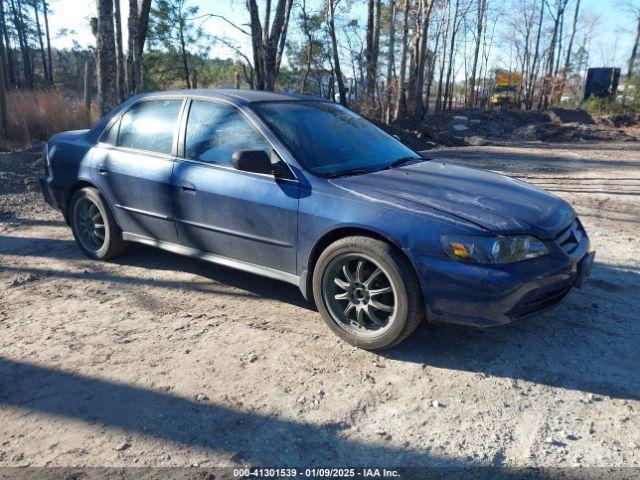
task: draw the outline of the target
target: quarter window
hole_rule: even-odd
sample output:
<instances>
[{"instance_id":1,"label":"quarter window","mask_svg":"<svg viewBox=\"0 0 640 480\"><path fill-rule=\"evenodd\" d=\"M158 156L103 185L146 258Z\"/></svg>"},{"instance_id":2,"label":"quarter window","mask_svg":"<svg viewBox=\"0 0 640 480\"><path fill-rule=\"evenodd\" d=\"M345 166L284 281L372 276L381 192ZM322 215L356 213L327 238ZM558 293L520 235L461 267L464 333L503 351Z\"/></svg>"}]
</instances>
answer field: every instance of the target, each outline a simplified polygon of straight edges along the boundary
<instances>
[{"instance_id":1,"label":"quarter window","mask_svg":"<svg viewBox=\"0 0 640 480\"><path fill-rule=\"evenodd\" d=\"M226 166L232 165L232 155L237 149L271 150L264 139L234 107L212 102L194 100L191 105L186 129L185 148L185 158Z\"/></svg>"},{"instance_id":2,"label":"quarter window","mask_svg":"<svg viewBox=\"0 0 640 480\"><path fill-rule=\"evenodd\" d=\"M143 101L133 106L122 116L117 145L122 147L126 147L165 154L171 154L176 123L183 100L171 99L173 100L163 100Z\"/></svg>"}]
</instances>

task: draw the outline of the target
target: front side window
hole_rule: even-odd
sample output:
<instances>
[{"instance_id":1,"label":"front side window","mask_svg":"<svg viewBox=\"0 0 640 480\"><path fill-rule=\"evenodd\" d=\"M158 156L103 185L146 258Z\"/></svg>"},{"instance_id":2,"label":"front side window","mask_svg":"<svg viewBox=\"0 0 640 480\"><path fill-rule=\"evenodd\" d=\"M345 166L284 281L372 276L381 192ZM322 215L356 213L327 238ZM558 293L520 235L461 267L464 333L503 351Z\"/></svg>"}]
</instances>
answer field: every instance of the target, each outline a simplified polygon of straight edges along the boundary
<instances>
[{"instance_id":1,"label":"front side window","mask_svg":"<svg viewBox=\"0 0 640 480\"><path fill-rule=\"evenodd\" d=\"M373 171L382 169L403 158L414 158L418 155L391 136L360 116L341 106L333 103L317 101L281 101L256 103L252 107L289 148L296 158L312 173L322 176L333 176L352 172Z\"/></svg>"},{"instance_id":2,"label":"front side window","mask_svg":"<svg viewBox=\"0 0 640 480\"><path fill-rule=\"evenodd\" d=\"M154 100L141 102L131 107L122 117L117 143L118 146L131 148L171 155L176 124L183 100L173 99L168 100Z\"/></svg>"},{"instance_id":3,"label":"front side window","mask_svg":"<svg viewBox=\"0 0 640 480\"><path fill-rule=\"evenodd\" d=\"M206 101L194 100L191 105L187 122L185 142L185 158L219 165L232 166L232 154L238 149L264 150L268 152L270 148L262 136L248 122L236 108L227 105Z\"/></svg>"}]
</instances>

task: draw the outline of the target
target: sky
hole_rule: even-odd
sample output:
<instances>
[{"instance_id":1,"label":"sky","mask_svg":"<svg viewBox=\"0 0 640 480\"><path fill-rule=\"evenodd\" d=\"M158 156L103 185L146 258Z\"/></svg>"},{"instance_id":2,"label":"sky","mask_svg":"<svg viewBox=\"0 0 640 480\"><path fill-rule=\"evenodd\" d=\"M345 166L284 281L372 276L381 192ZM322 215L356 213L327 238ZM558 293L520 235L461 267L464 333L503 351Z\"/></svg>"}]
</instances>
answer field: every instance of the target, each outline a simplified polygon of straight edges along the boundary
<instances>
[{"instance_id":1,"label":"sky","mask_svg":"<svg viewBox=\"0 0 640 480\"><path fill-rule=\"evenodd\" d=\"M640 6L640 0L581 0L581 12L591 12L599 17L599 23L591 45L590 66L616 66L624 68L631 49L636 25L636 21L630 13L619 5L632 3ZM71 48L75 39L82 46L93 45L94 40L89 27L89 18L95 15L95 0L51 0L52 14L50 20L52 35L56 37L51 41L56 48ZM200 6L200 14L212 13L223 15L238 24L247 23L245 0L192 0L191 4ZM204 30L211 35L223 36L232 39L249 57L251 49L249 37L237 31L220 19L212 18L203 23ZM212 46L210 56L223 58L234 57L234 52L218 42ZM364 0L362 0L363 8L355 8L351 16L358 19L362 24L366 24ZM123 33L126 38L126 19L128 4L127 0L121 0ZM573 14L573 7L575 0L570 0L569 11L565 19L565 29L569 28L568 23ZM76 33L65 35L57 35L62 28L72 30ZM322 0L308 0L308 4L312 5ZM504 3L501 0L488 0L492 2Z\"/></svg>"}]
</instances>

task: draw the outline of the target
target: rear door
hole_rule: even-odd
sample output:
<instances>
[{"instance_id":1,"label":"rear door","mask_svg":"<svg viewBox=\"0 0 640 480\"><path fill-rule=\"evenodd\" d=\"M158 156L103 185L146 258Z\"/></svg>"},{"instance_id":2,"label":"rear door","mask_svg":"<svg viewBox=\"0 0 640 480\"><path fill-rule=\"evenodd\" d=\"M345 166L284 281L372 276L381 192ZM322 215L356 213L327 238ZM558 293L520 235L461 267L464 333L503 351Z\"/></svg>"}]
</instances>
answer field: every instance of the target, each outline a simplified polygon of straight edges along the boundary
<instances>
[{"instance_id":1,"label":"rear door","mask_svg":"<svg viewBox=\"0 0 640 480\"><path fill-rule=\"evenodd\" d=\"M262 149L275 156L271 146L249 119L234 106L207 100L193 100L189 107L184 136L184 159L177 159L173 177L174 209L180 244L221 256L291 273L296 271L295 245L297 233L298 181L294 178L279 178L269 175L237 171L232 164L232 154L239 149Z\"/></svg>"},{"instance_id":2,"label":"rear door","mask_svg":"<svg viewBox=\"0 0 640 480\"><path fill-rule=\"evenodd\" d=\"M125 232L166 241L177 242L177 234L173 217L173 210L171 190L171 179L177 143L178 121L185 100L177 98L141 100L132 106L105 132L94 156L95 174L95 181L111 206L118 223Z\"/></svg>"}]
</instances>

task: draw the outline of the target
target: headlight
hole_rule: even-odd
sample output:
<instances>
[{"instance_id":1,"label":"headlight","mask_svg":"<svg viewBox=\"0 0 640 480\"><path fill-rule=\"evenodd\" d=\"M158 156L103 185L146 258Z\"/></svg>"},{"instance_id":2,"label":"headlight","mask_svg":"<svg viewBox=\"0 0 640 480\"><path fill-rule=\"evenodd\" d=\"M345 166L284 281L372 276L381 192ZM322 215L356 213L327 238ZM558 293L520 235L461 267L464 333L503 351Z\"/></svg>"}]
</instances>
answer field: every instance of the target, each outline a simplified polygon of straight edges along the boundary
<instances>
[{"instance_id":1,"label":"headlight","mask_svg":"<svg viewBox=\"0 0 640 480\"><path fill-rule=\"evenodd\" d=\"M548 254L548 248L539 240L532 236L497 236L493 237L453 235L441 235L441 241L445 252L452 258L456 260L470 263L497 264L511 263Z\"/></svg>"}]
</instances>

